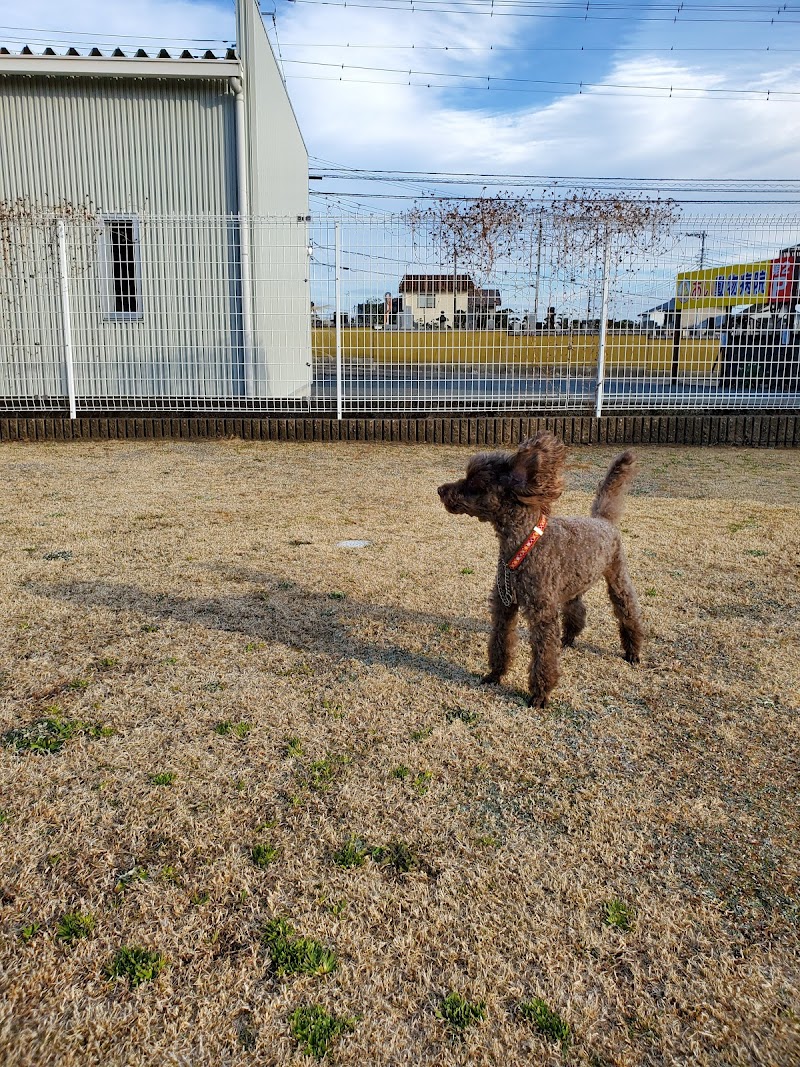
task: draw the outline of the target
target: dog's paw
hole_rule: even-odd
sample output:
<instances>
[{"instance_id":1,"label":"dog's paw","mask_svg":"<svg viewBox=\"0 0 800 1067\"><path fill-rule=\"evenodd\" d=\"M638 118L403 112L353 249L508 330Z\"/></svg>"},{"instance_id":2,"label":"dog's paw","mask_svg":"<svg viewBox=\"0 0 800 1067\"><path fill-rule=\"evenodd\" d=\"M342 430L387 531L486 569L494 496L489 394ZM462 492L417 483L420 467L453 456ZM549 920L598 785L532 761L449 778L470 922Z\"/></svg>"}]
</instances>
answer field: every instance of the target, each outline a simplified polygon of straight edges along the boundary
<instances>
[{"instance_id":1,"label":"dog's paw","mask_svg":"<svg viewBox=\"0 0 800 1067\"><path fill-rule=\"evenodd\" d=\"M531 695L528 700L528 706L532 708L543 709L546 707L548 698L546 696L539 696Z\"/></svg>"},{"instance_id":2,"label":"dog's paw","mask_svg":"<svg viewBox=\"0 0 800 1067\"><path fill-rule=\"evenodd\" d=\"M500 684L501 676L494 673L490 673L485 675L480 678L480 684L485 685L496 684Z\"/></svg>"},{"instance_id":3,"label":"dog's paw","mask_svg":"<svg viewBox=\"0 0 800 1067\"><path fill-rule=\"evenodd\" d=\"M632 652L627 652L624 656L625 660L634 667L640 663L640 657L638 653Z\"/></svg>"}]
</instances>

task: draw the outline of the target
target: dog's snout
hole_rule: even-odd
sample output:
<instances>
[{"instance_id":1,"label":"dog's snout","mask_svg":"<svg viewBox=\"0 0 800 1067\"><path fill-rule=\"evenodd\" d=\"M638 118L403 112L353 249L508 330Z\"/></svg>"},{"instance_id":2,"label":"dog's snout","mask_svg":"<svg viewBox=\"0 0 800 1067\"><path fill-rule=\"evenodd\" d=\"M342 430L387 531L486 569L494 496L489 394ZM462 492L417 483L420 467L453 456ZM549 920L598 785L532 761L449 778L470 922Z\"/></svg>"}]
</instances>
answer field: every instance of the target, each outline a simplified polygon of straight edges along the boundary
<instances>
[{"instance_id":1,"label":"dog's snout","mask_svg":"<svg viewBox=\"0 0 800 1067\"><path fill-rule=\"evenodd\" d=\"M446 486L442 485L437 488L437 492L440 498L443 498L446 490Z\"/></svg>"}]
</instances>

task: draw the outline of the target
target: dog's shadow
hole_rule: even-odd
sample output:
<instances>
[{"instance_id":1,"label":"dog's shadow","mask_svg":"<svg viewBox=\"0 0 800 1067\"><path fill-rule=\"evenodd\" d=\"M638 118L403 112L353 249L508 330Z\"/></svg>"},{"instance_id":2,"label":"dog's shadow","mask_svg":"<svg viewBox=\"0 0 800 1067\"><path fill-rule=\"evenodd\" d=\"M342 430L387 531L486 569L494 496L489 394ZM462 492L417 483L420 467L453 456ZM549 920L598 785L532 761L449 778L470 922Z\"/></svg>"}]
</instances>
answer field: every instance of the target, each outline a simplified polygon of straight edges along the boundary
<instances>
[{"instance_id":1,"label":"dog's shadow","mask_svg":"<svg viewBox=\"0 0 800 1067\"><path fill-rule=\"evenodd\" d=\"M387 605L377 605L342 595L309 590L299 583L264 572L217 566L214 571L245 586L241 593L207 597L151 592L138 586L104 581L30 582L24 588L34 595L62 601L90 612L99 608L130 613L146 620L166 620L240 635L270 645L282 645L296 650L326 655L337 661L356 660L368 666L379 665L392 669L404 668L453 682L475 684L480 677L455 663L452 649L437 651L444 635L464 632L488 635L489 623L469 618L454 618Z\"/></svg>"}]
</instances>

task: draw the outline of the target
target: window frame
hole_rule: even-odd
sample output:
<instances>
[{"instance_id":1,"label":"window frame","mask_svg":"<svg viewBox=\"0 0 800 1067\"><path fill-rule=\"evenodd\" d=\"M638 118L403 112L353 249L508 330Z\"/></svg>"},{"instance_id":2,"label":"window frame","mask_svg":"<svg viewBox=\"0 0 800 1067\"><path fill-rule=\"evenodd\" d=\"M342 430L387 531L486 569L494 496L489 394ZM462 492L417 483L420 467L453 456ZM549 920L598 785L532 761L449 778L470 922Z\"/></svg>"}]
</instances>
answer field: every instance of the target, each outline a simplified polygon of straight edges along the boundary
<instances>
[{"instance_id":1,"label":"window frame","mask_svg":"<svg viewBox=\"0 0 800 1067\"><path fill-rule=\"evenodd\" d=\"M142 290L141 248L140 228L138 216L131 213L108 213L100 215L100 224L98 236L98 259L100 270L100 299L102 320L110 322L122 322L141 321L144 317L144 308ZM131 232L133 296L135 303L135 310L124 310L118 306L118 302L127 299L116 290L118 278L114 274L114 242L112 238L112 226L116 223L125 223L131 225Z\"/></svg>"}]
</instances>

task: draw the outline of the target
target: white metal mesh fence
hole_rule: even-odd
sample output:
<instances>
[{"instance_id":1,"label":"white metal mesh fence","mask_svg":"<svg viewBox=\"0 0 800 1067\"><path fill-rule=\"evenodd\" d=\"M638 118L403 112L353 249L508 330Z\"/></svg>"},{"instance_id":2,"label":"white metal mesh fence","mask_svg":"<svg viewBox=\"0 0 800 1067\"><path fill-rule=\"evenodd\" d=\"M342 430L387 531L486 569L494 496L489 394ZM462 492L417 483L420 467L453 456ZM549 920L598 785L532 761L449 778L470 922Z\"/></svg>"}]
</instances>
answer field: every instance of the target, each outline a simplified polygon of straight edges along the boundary
<instances>
[{"instance_id":1,"label":"white metal mesh fence","mask_svg":"<svg viewBox=\"0 0 800 1067\"><path fill-rule=\"evenodd\" d=\"M37 215L19 207L0 214L0 409L19 412L178 411L243 410L387 414L438 411L637 411L791 409L800 408L800 329L797 320L800 270L800 216L688 217L674 207L617 214L568 209L554 202L478 220L457 206L400 215L310 219L160 218L144 215Z\"/></svg>"}]
</instances>

